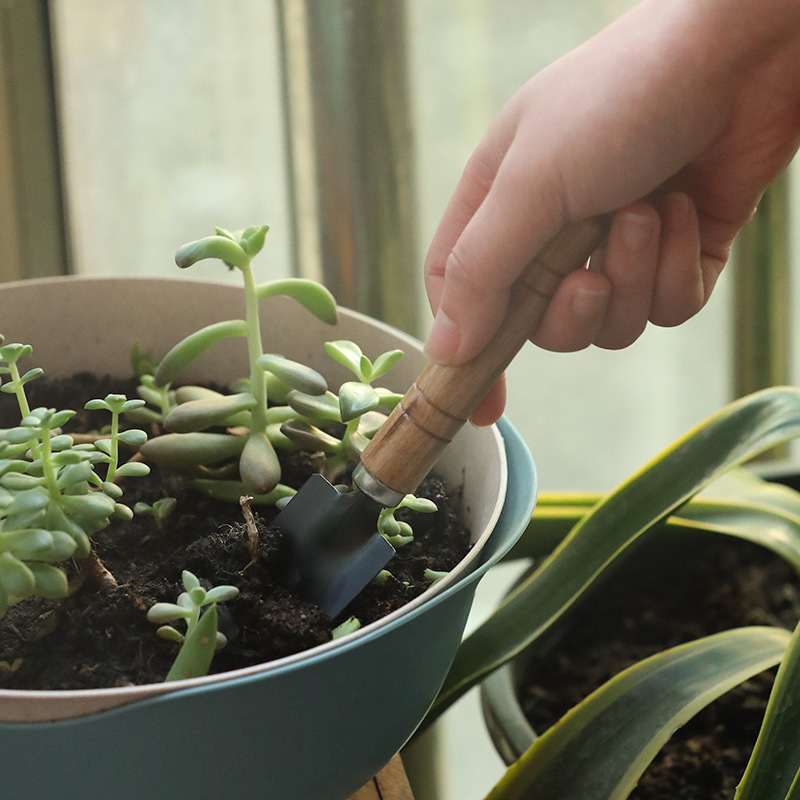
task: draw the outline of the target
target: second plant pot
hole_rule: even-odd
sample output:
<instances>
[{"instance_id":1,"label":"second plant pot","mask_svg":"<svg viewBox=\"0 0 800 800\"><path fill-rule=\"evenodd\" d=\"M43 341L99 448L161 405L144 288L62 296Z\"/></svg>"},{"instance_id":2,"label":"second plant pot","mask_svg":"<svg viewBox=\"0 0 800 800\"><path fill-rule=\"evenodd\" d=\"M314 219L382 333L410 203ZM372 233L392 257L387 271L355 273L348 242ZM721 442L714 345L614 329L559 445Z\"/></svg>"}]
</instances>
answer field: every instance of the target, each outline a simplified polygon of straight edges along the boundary
<instances>
[{"instance_id":1,"label":"second plant pot","mask_svg":"<svg viewBox=\"0 0 800 800\"><path fill-rule=\"evenodd\" d=\"M629 757L621 743L639 737L631 747L643 746L636 760L636 770L643 770L632 796L656 800L702 796L716 800L732 797L747 767L769 700L775 674L764 669L776 665L779 652L800 614L800 589L793 566L768 549L734 536L664 527L654 531L606 574L534 644L488 678L482 685L481 700L485 724L498 753L509 767L522 758L531 781L538 781L537 772L571 761L574 776L583 773L584 781L572 779L569 787L594 785L598 794L580 795L595 800L628 796L622 766ZM747 655L757 661L760 647L764 661L733 678L737 664L719 652L712 656L713 643L737 637L753 636ZM601 747L581 745L578 729L604 732L605 742ZM621 773L612 793L591 775ZM698 655L705 641L708 655ZM670 719L670 713L680 714L680 722Z\"/></svg>"}]
</instances>

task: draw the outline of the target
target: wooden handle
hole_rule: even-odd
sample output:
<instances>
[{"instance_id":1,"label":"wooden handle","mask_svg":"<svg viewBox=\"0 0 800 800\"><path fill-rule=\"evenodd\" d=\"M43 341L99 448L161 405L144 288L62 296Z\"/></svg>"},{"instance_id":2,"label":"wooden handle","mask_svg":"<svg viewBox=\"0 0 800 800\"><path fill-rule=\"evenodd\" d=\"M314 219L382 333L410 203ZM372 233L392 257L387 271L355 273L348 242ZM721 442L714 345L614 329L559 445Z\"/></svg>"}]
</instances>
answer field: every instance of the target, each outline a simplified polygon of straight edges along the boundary
<instances>
[{"instance_id":1,"label":"wooden handle","mask_svg":"<svg viewBox=\"0 0 800 800\"><path fill-rule=\"evenodd\" d=\"M400 755L396 755L372 780L347 800L414 800L413 794L401 760Z\"/></svg>"},{"instance_id":2,"label":"wooden handle","mask_svg":"<svg viewBox=\"0 0 800 800\"><path fill-rule=\"evenodd\" d=\"M596 217L571 225L564 229L545 246L529 265L514 285L506 316L500 328L484 350L467 363L457 366L427 365L362 454L362 463L368 472L383 485L403 494L413 492L426 475L441 452L469 418L523 345L536 331L551 299L564 277L570 272L582 266L607 234L609 222L606 217Z\"/></svg>"}]
</instances>

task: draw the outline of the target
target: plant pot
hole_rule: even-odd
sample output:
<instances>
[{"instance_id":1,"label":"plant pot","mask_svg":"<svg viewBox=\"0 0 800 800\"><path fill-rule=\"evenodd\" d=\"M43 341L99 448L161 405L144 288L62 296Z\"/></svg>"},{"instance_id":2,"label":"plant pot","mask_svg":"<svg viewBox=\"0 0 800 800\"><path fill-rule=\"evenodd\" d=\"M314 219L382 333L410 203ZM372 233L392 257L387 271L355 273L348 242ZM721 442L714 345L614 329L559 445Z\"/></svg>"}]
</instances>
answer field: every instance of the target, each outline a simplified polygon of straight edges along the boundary
<instances>
[{"instance_id":1,"label":"plant pot","mask_svg":"<svg viewBox=\"0 0 800 800\"><path fill-rule=\"evenodd\" d=\"M528 750L547 725L535 729L519 700L524 687L533 686L536 707L546 706L543 716L554 723L590 693L586 683L610 681L624 667L682 643L726 630L755 624L789 628L796 622L798 605L795 591L796 575L789 564L765 548L729 535L661 529L642 539L588 590L537 642L486 679L481 687L481 703L485 726L500 757L510 766ZM729 797L742 776L765 712L773 675L762 672L731 688L684 725L665 746L642 777L636 797ZM655 705L659 698L648 698Z\"/></svg>"},{"instance_id":2,"label":"plant pot","mask_svg":"<svg viewBox=\"0 0 800 800\"><path fill-rule=\"evenodd\" d=\"M473 533L474 547L454 572L402 609L335 642L267 664L203 678L118 689L33 692L0 690L3 794L20 800L113 798L123 800L226 797L297 800L345 798L371 777L406 741L424 715L443 680L461 637L477 581L514 543L530 517L535 495L535 476L528 451L505 421L490 429L464 429L437 466L451 487L463 490L463 515ZM35 363L53 378L83 370L122 376L129 373L129 350L132 342L159 355L186 334L209 322L243 316L243 290L226 284L174 280L66 278L13 283L0 286L0 325L7 340L32 344ZM419 343L390 327L343 309L336 327L326 326L286 297L261 301L265 348L307 363L325 374L332 386L347 378L343 370L324 355L324 340L346 338L359 342L369 356L400 346L407 352L386 383L400 391L414 379L424 363ZM228 340L210 349L183 378L227 382L244 372L243 344Z\"/></svg>"}]
</instances>

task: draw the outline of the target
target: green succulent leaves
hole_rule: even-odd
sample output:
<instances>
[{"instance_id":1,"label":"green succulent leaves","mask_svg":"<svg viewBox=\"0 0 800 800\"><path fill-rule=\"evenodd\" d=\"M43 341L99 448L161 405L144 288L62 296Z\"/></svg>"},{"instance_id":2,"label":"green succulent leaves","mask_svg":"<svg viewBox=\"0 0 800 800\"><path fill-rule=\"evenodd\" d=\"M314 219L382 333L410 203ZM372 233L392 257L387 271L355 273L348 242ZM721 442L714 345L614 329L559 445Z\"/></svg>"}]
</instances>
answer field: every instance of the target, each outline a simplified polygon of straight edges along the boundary
<instances>
[{"instance_id":1,"label":"green succulent leaves","mask_svg":"<svg viewBox=\"0 0 800 800\"><path fill-rule=\"evenodd\" d=\"M283 356L263 353L259 299L280 294L291 297L324 321L331 323L337 320L337 308L331 293L317 283L301 279L280 280L257 286L250 261L263 247L268 226L253 226L233 233L219 227L215 234L184 245L176 253L177 266L188 267L202 259L217 258L242 272L245 294L245 319L218 322L194 332L172 347L157 368L150 388L144 382L140 392L161 409L150 413L162 418L167 434L155 439L143 448L143 456L159 463L190 467L214 463L238 456L239 477L250 493L265 497L274 490L280 479L280 468L274 446L293 447L293 443L277 428L291 416L270 407L268 402L271 385L283 398L293 389L312 396L324 394L328 388L324 379L318 372ZM242 382L243 390L232 395L224 395L197 388L189 397L179 389L170 394L169 386L188 366L210 347L222 340L231 337L245 338L250 373ZM159 395L157 389L167 393Z\"/></svg>"},{"instance_id":2,"label":"green succulent leaves","mask_svg":"<svg viewBox=\"0 0 800 800\"><path fill-rule=\"evenodd\" d=\"M245 336L247 331L245 320L227 320L208 325L190 334L171 348L159 364L154 375L155 384L160 387L169 385L194 361L204 352L217 342L227 338Z\"/></svg>"},{"instance_id":3,"label":"green succulent leaves","mask_svg":"<svg viewBox=\"0 0 800 800\"><path fill-rule=\"evenodd\" d=\"M347 340L325 342L326 352L331 358L351 371L358 380L342 382L337 395L328 391L314 395L296 390L289 391L285 402L297 413L297 417L283 423L280 430L287 438L302 448L315 450L325 455L325 465L321 471L324 476L334 482L343 474L349 464L357 463L363 450L387 416L377 409L391 410L401 397L385 388L372 386L371 382L381 376L392 367L403 354L400 350L389 351L380 355L373 363L354 342Z\"/></svg>"},{"instance_id":4,"label":"green succulent leaves","mask_svg":"<svg viewBox=\"0 0 800 800\"><path fill-rule=\"evenodd\" d=\"M147 459L163 465L181 467L191 467L217 463L239 455L242 451L246 441L245 437L209 432L180 433L164 434L150 439L141 449L142 455Z\"/></svg>"},{"instance_id":5,"label":"green succulent leaves","mask_svg":"<svg viewBox=\"0 0 800 800\"><path fill-rule=\"evenodd\" d=\"M405 508L418 513L435 513L438 509L434 502L426 498L418 497L413 494L407 494L395 508L383 508L379 514L377 526L378 531L395 548L407 545L414 540L412 526L408 522L396 520L395 515L400 509Z\"/></svg>"},{"instance_id":6,"label":"green succulent leaves","mask_svg":"<svg viewBox=\"0 0 800 800\"><path fill-rule=\"evenodd\" d=\"M334 298L326 288L317 282L306 279L291 278L275 280L258 286L256 290L259 299L279 295L291 297L319 319L328 324L336 324L338 317L338 311Z\"/></svg>"},{"instance_id":7,"label":"green succulent leaves","mask_svg":"<svg viewBox=\"0 0 800 800\"><path fill-rule=\"evenodd\" d=\"M112 417L108 436L87 444L77 444L60 429L75 415L74 411L30 407L25 392L25 384L42 373L37 368L20 375L16 362L32 353L29 345L9 344L0 349L0 373L10 377L2 388L15 395L21 418L18 426L0 431L0 615L11 605L31 595L57 599L67 594L67 580L63 571L55 565L72 557L85 559L91 548L89 536L107 526L112 517L129 518L133 512L119 501L123 490L113 482L116 477L145 475L150 471L146 464L121 461L120 444L138 448L146 439L146 433L137 429L119 431L120 414L141 407L143 400L128 400L124 395L112 394L86 403L87 409L107 411Z\"/></svg>"},{"instance_id":8,"label":"green succulent leaves","mask_svg":"<svg viewBox=\"0 0 800 800\"><path fill-rule=\"evenodd\" d=\"M327 391L327 384L325 378L317 371L303 364L276 354L265 354L257 361L261 367L279 379L282 383L290 388L313 396L322 395Z\"/></svg>"},{"instance_id":9,"label":"green succulent leaves","mask_svg":"<svg viewBox=\"0 0 800 800\"><path fill-rule=\"evenodd\" d=\"M342 421L340 411L339 398L332 392L328 391L323 394L312 396L296 390L292 390L287 394L286 401L299 418L313 424L337 423Z\"/></svg>"},{"instance_id":10,"label":"green succulent leaves","mask_svg":"<svg viewBox=\"0 0 800 800\"><path fill-rule=\"evenodd\" d=\"M165 417L163 425L166 430L175 433L186 433L196 431L202 431L212 426L229 424L230 419L241 412L251 410L256 404L256 398L251 394L246 392L232 395L220 395L194 400L176 405Z\"/></svg>"},{"instance_id":11,"label":"green succulent leaves","mask_svg":"<svg viewBox=\"0 0 800 800\"><path fill-rule=\"evenodd\" d=\"M277 485L280 479L281 471L277 455L265 432L253 431L247 436L239 461L239 470L241 479L250 494L264 494L273 490Z\"/></svg>"},{"instance_id":12,"label":"green succulent leaves","mask_svg":"<svg viewBox=\"0 0 800 800\"><path fill-rule=\"evenodd\" d=\"M378 394L372 386L360 382L350 381L342 384L339 393L339 401L341 420L346 423L358 418L377 407L380 401Z\"/></svg>"},{"instance_id":13,"label":"green succulent leaves","mask_svg":"<svg viewBox=\"0 0 800 800\"><path fill-rule=\"evenodd\" d=\"M201 260L213 258L222 260L226 265L244 270L249 264L250 257L242 245L227 236L216 235L205 237L195 241L185 244L176 251L175 262L179 268L187 268Z\"/></svg>"},{"instance_id":14,"label":"green succulent leaves","mask_svg":"<svg viewBox=\"0 0 800 800\"><path fill-rule=\"evenodd\" d=\"M147 616L149 621L160 625L156 633L163 638L179 643L181 648L165 680L170 681L207 675L215 651L224 646L228 640L217 630L218 620L216 604L234 599L239 593L238 587L223 585L206 590L202 587L198 578L190 571L184 570L182 574L183 591L174 603L161 602L151 606ZM181 621L186 625L185 634L169 623Z\"/></svg>"},{"instance_id":15,"label":"green succulent leaves","mask_svg":"<svg viewBox=\"0 0 800 800\"><path fill-rule=\"evenodd\" d=\"M361 382L370 383L385 374L403 355L403 350L396 350L388 351L382 354L372 362L365 356L358 345L348 340L326 341L325 346L326 351L330 357L353 372Z\"/></svg>"}]
</instances>

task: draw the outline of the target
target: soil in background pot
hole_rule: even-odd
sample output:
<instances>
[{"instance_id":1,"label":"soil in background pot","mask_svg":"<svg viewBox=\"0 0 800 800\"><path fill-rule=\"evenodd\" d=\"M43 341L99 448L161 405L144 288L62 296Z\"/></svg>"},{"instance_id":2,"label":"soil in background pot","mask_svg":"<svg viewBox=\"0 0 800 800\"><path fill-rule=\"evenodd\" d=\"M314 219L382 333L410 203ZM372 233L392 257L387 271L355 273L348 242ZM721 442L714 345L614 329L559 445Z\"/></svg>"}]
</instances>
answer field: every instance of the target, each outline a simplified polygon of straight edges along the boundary
<instances>
[{"instance_id":1,"label":"soil in background pot","mask_svg":"<svg viewBox=\"0 0 800 800\"><path fill-rule=\"evenodd\" d=\"M729 537L696 534L690 548L666 548L654 559L646 550L633 555L624 568L625 580L608 582L605 592L597 592L577 609L567 632L530 663L518 697L534 730L543 731L595 689L630 665L664 649L717 632L746 625L773 625L793 629L800 617L800 590L796 574L787 563L761 547ZM776 670L767 671L741 684L719 698L676 732L656 757L630 796L631 800L731 800L750 757L763 717Z\"/></svg>"},{"instance_id":2,"label":"soil in background pot","mask_svg":"<svg viewBox=\"0 0 800 800\"><path fill-rule=\"evenodd\" d=\"M207 585L233 584L240 589L239 597L218 606L221 629L229 643L213 657L212 674L277 659L329 641L340 619L332 620L315 605L301 600L282 587L276 569L280 532L268 524L277 512L273 507L253 506L254 520L247 524L238 505L216 501L188 487L184 474L151 465L151 476L125 480L123 502L131 508L138 501L152 502L166 496L177 497L177 508L160 531L152 517L136 515L131 522L116 521L93 537L95 549L109 575L70 563L67 568L73 590L68 598L57 601L26 600L11 607L0 621L0 689L80 689L162 682L175 656L177 645L156 637L157 626L146 620L147 610L157 601L175 602L181 590L181 571L188 568ZM440 511L423 515L404 509L396 516L413 524L415 541L401 548L387 568L393 577L368 586L350 605L342 617L354 615L365 625L402 606L431 586L424 570L449 571L467 554L471 534L458 520L454 502L439 478L429 477L416 493L435 501ZM135 384L80 374L71 381L37 381L26 386L32 406L81 409L86 400L117 391L135 397ZM294 455L284 461L282 482L298 488L313 472L307 457ZM105 415L81 411L70 423L65 432L87 431L107 423ZM0 403L0 428L17 424L16 403Z\"/></svg>"}]
</instances>

